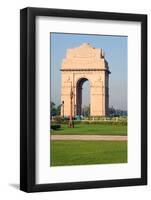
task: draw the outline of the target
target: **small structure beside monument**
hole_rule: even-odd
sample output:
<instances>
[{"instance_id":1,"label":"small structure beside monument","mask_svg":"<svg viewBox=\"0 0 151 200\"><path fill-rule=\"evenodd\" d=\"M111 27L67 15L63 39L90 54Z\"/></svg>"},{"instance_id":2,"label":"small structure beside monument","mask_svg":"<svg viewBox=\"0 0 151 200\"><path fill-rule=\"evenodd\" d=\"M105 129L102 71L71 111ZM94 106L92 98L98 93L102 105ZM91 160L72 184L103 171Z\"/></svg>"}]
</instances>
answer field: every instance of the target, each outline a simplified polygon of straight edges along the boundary
<instances>
[{"instance_id":1,"label":"small structure beside monument","mask_svg":"<svg viewBox=\"0 0 151 200\"><path fill-rule=\"evenodd\" d=\"M63 59L61 70L61 102L64 102L61 111L61 116L70 116L72 113L72 117L82 114L82 87L84 82L88 80L90 83L90 116L104 116L108 115L109 101L109 76L110 72L109 70L108 63L105 59L104 53L102 49L92 47L89 43L83 43L80 47L69 49L67 49L66 58ZM71 100L71 90L72 92L72 103ZM72 112L71 111L72 108Z\"/></svg>"}]
</instances>

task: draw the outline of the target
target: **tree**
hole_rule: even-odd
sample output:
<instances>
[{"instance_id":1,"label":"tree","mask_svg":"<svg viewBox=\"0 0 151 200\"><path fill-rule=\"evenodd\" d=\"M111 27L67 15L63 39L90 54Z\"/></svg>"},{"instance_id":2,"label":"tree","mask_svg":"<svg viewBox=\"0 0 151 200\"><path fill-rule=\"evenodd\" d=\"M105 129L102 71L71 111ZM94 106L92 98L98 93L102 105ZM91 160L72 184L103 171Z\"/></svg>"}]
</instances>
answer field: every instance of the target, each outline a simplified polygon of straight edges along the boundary
<instances>
[{"instance_id":1,"label":"tree","mask_svg":"<svg viewBox=\"0 0 151 200\"><path fill-rule=\"evenodd\" d=\"M113 105L110 109L109 107L109 115L114 116L127 116L127 111L119 109L117 109L113 108Z\"/></svg>"},{"instance_id":2,"label":"tree","mask_svg":"<svg viewBox=\"0 0 151 200\"><path fill-rule=\"evenodd\" d=\"M61 114L61 105L59 105L56 109L56 115L60 116Z\"/></svg>"},{"instance_id":3,"label":"tree","mask_svg":"<svg viewBox=\"0 0 151 200\"><path fill-rule=\"evenodd\" d=\"M54 102L50 102L51 113L51 117L56 115L57 111L56 112L55 103Z\"/></svg>"},{"instance_id":4,"label":"tree","mask_svg":"<svg viewBox=\"0 0 151 200\"><path fill-rule=\"evenodd\" d=\"M83 116L88 117L90 116L90 103L89 106L84 106L83 109Z\"/></svg>"},{"instance_id":5,"label":"tree","mask_svg":"<svg viewBox=\"0 0 151 200\"><path fill-rule=\"evenodd\" d=\"M111 109L110 107L108 113L109 111L109 115L115 115L116 113L116 111L113 107L112 105Z\"/></svg>"}]
</instances>

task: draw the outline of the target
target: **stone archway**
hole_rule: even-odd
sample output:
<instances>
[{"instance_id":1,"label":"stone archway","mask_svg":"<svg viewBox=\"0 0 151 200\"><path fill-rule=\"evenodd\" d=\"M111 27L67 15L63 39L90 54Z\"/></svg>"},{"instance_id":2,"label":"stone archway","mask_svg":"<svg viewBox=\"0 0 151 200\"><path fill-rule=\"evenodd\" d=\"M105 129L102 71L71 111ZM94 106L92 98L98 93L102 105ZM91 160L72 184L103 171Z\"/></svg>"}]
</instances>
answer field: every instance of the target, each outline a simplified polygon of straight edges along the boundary
<instances>
[{"instance_id":1,"label":"stone archway","mask_svg":"<svg viewBox=\"0 0 151 200\"><path fill-rule=\"evenodd\" d=\"M63 59L61 70L61 102L63 102L63 107L61 110L61 115L65 116L69 116L71 112L70 101L71 101L70 97L71 93L73 94L72 103L72 112L74 116L81 113L81 105L82 101L81 96L83 83L88 79L90 83L90 116L105 116L108 114L109 98L109 76L110 72L109 70L107 61L105 59L103 50L92 47L89 43L83 43L80 47L76 48L68 49L66 54L66 58Z\"/></svg>"},{"instance_id":2,"label":"stone archway","mask_svg":"<svg viewBox=\"0 0 151 200\"><path fill-rule=\"evenodd\" d=\"M78 116L82 115L82 90L83 88L82 87L85 81L89 81L88 80L87 78L81 78L77 81L76 86L76 103L75 107L76 105L75 110L76 115L80 115Z\"/></svg>"}]
</instances>

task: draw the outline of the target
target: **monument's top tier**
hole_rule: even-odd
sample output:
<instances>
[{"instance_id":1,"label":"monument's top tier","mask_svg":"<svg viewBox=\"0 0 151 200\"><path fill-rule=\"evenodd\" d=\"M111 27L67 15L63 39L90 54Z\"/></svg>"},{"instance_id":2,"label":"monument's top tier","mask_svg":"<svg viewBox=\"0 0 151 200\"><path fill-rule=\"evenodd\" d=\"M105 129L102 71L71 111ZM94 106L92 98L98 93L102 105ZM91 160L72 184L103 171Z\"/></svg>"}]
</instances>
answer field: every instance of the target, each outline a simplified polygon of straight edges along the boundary
<instances>
[{"instance_id":1,"label":"monument's top tier","mask_svg":"<svg viewBox=\"0 0 151 200\"><path fill-rule=\"evenodd\" d=\"M108 64L106 60L105 59L104 53L102 49L92 47L89 43L83 43L83 44L76 48L68 49L67 48L66 57L67 58L63 59L62 66L62 70L66 70L71 69L69 70L88 69L95 69L108 70Z\"/></svg>"}]
</instances>

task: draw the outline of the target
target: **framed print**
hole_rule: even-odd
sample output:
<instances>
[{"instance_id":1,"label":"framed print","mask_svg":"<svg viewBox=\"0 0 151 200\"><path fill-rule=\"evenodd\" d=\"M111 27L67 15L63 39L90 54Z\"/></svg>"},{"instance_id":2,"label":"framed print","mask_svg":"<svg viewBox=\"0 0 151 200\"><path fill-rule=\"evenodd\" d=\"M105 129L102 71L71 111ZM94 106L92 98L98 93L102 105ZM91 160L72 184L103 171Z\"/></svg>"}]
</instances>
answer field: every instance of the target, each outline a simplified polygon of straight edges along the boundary
<instances>
[{"instance_id":1,"label":"framed print","mask_svg":"<svg viewBox=\"0 0 151 200\"><path fill-rule=\"evenodd\" d=\"M142 14L132 14L86 11L38 8L26 8L21 10L20 15L20 189L27 192L32 192L95 188L114 187L141 185L147 185L147 16Z\"/></svg>"}]
</instances>

